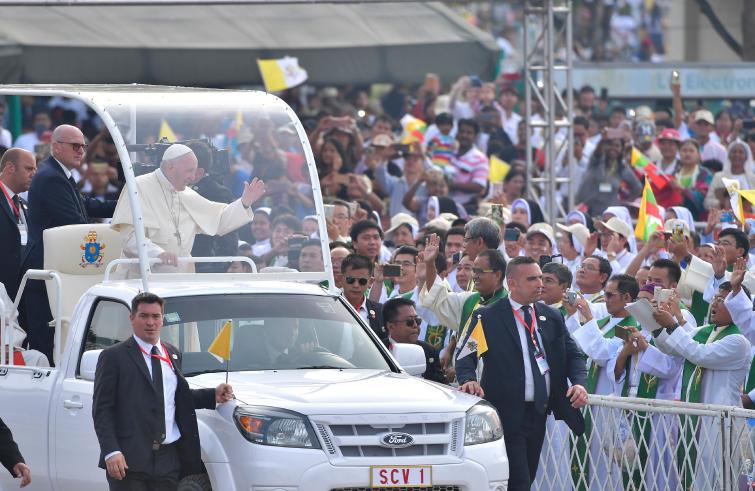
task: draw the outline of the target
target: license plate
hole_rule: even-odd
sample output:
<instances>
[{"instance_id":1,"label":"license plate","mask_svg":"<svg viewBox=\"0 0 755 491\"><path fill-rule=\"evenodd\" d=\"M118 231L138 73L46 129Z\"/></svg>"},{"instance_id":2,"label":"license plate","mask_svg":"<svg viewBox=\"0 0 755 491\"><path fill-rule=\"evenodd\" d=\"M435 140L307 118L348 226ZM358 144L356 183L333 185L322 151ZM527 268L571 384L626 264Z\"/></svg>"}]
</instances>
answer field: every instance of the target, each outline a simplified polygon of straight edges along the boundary
<instances>
[{"instance_id":1,"label":"license plate","mask_svg":"<svg viewBox=\"0 0 755 491\"><path fill-rule=\"evenodd\" d=\"M432 466L403 466L399 467L389 466L371 466L371 487L375 488L412 487L432 487Z\"/></svg>"}]
</instances>

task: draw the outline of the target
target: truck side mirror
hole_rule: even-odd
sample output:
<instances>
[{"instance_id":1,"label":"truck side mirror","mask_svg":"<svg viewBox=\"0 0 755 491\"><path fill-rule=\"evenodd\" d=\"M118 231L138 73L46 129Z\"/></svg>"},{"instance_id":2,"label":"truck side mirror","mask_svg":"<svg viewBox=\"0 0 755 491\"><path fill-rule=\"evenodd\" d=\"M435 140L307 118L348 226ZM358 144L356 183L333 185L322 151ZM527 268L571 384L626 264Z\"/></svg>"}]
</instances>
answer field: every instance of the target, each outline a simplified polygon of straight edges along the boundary
<instances>
[{"instance_id":1,"label":"truck side mirror","mask_svg":"<svg viewBox=\"0 0 755 491\"><path fill-rule=\"evenodd\" d=\"M420 376L426 371L426 361L424 351L419 345L406 343L394 343L392 353L398 362L402 369L411 375L416 376Z\"/></svg>"},{"instance_id":2,"label":"truck side mirror","mask_svg":"<svg viewBox=\"0 0 755 491\"><path fill-rule=\"evenodd\" d=\"M102 351L103 350L100 349L96 350L85 351L81 359L79 371L81 380L94 381L96 368L99 356Z\"/></svg>"}]
</instances>

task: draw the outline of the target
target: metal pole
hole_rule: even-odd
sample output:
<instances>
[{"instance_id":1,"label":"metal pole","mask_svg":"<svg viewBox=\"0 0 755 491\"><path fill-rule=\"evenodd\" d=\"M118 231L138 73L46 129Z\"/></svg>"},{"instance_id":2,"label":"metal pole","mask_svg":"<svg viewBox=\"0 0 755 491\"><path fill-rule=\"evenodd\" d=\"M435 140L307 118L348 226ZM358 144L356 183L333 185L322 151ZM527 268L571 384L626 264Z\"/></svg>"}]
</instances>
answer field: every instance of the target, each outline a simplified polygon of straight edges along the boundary
<instances>
[{"instance_id":1,"label":"metal pole","mask_svg":"<svg viewBox=\"0 0 755 491\"><path fill-rule=\"evenodd\" d=\"M544 21L546 31L545 36L545 97L547 106L544 110L547 124L545 139L545 160L544 164L547 194L546 203L549 222L555 229L557 216L555 195L556 191L556 184L553 169L555 154L555 117L556 119L554 88L554 64L555 60L554 51L554 44L555 28L554 23L553 0L545 0L546 13Z\"/></svg>"},{"instance_id":2,"label":"metal pole","mask_svg":"<svg viewBox=\"0 0 755 491\"><path fill-rule=\"evenodd\" d=\"M531 136L532 128L531 124L532 116L532 95L530 81L531 74L530 67L529 37L531 20L527 3L525 3L524 18L523 55L524 55L525 71L524 77L525 87L525 140L524 144L525 152L525 170L527 178L527 192L530 197L534 197L534 188L532 178L533 174Z\"/></svg>"},{"instance_id":3,"label":"metal pole","mask_svg":"<svg viewBox=\"0 0 755 491\"><path fill-rule=\"evenodd\" d=\"M574 112L573 83L572 73L573 59L573 36L572 13L572 5L571 0L566 0L566 7L568 10L566 14L566 63L567 67L566 72L567 105L565 113L568 121L573 122ZM567 213L574 209L576 190L574 185L575 175L576 161L573 150L574 146L574 139L573 124L569 124L568 129L567 156L569 181L566 183L568 192L568 206Z\"/></svg>"}]
</instances>

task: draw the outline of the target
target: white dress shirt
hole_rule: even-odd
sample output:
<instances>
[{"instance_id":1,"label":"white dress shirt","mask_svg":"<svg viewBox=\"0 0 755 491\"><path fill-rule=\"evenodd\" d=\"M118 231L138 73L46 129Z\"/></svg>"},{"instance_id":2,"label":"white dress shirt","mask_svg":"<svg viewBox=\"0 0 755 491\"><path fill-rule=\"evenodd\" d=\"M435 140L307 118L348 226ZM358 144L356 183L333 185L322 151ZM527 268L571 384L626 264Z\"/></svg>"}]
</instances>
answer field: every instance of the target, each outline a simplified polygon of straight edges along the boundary
<instances>
[{"instance_id":1,"label":"white dress shirt","mask_svg":"<svg viewBox=\"0 0 755 491\"><path fill-rule=\"evenodd\" d=\"M625 319L613 316L603 328L599 328L595 317L583 325L579 324L578 312L567 318L565 322L568 330L579 347L587 356L601 368L598 377L595 390L595 395L609 395L614 393L615 378L611 370L610 374L607 366L609 362L623 346L623 341L619 338L605 338L604 334Z\"/></svg>"},{"instance_id":2,"label":"white dress shirt","mask_svg":"<svg viewBox=\"0 0 755 491\"><path fill-rule=\"evenodd\" d=\"M535 387L533 375L533 370L539 370L538 366L532 367L529 355L529 343L532 343L527 339L530 335L529 326L525 327L524 323L520 321L518 317L514 315L515 320L522 351L524 363L525 384L524 399L525 402L534 402ZM535 333L537 338L538 346L545 357L546 355L538 323L538 318L533 306L529 304L530 314L535 325ZM523 305L510 298L509 299L513 311L517 312L522 319L526 318L522 309ZM550 395L550 371L544 375L546 386L546 394Z\"/></svg>"}]
</instances>

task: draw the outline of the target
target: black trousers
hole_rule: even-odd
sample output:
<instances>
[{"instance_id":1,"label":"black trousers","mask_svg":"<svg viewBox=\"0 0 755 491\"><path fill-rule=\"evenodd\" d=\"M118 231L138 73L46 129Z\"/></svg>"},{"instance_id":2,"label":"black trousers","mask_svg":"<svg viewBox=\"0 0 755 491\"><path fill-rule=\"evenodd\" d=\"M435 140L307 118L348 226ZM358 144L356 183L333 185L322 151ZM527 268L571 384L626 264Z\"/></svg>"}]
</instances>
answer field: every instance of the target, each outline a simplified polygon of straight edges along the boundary
<instances>
[{"instance_id":1,"label":"black trousers","mask_svg":"<svg viewBox=\"0 0 755 491\"><path fill-rule=\"evenodd\" d=\"M534 404L524 402L525 410L521 425L516 431L504 431L504 437L509 463L509 475L508 491L523 491L530 490L531 485L535 478L546 429L546 416L538 413L535 409Z\"/></svg>"},{"instance_id":2,"label":"black trousers","mask_svg":"<svg viewBox=\"0 0 755 491\"><path fill-rule=\"evenodd\" d=\"M126 471L126 477L122 480L117 480L107 476L110 491L174 491L177 489L180 475L180 461L176 443L168 445L164 445L158 450L152 452L152 468L151 472L136 472Z\"/></svg>"}]
</instances>

